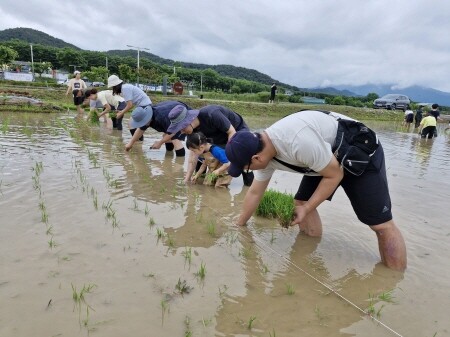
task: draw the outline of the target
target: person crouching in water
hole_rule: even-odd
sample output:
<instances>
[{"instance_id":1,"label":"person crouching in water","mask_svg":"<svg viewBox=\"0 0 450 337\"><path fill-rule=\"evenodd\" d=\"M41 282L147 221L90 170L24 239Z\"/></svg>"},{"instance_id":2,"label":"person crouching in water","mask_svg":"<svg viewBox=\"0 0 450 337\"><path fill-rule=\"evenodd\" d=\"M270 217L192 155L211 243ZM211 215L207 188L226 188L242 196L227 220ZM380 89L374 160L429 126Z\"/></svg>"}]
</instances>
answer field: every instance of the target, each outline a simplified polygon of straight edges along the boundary
<instances>
[{"instance_id":1,"label":"person crouching in water","mask_svg":"<svg viewBox=\"0 0 450 337\"><path fill-rule=\"evenodd\" d=\"M432 139L436 132L436 128L437 122L435 117L429 112L425 118L423 118L419 126L419 134L421 138L425 138Z\"/></svg>"},{"instance_id":2,"label":"person crouching in water","mask_svg":"<svg viewBox=\"0 0 450 337\"><path fill-rule=\"evenodd\" d=\"M232 177L226 172L230 164L226 156L225 150L218 146L211 144L202 132L189 134L186 139L186 144L187 148L201 158L203 157L203 163L195 174L191 177L191 181L195 183L207 169L207 173L203 182L204 185L213 185L216 187L226 187L231 183Z\"/></svg>"}]
</instances>

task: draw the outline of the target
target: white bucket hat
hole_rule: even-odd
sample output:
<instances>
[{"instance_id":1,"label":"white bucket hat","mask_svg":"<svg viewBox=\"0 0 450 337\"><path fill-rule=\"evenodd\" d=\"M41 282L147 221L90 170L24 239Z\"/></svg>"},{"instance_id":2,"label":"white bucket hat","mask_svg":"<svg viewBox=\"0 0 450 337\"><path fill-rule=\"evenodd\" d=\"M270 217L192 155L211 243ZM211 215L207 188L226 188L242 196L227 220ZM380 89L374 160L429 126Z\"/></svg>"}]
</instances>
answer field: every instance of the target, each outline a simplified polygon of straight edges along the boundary
<instances>
[{"instance_id":1,"label":"white bucket hat","mask_svg":"<svg viewBox=\"0 0 450 337\"><path fill-rule=\"evenodd\" d=\"M108 77L107 87L110 88L122 83L123 81L116 75L112 75Z\"/></svg>"}]
</instances>

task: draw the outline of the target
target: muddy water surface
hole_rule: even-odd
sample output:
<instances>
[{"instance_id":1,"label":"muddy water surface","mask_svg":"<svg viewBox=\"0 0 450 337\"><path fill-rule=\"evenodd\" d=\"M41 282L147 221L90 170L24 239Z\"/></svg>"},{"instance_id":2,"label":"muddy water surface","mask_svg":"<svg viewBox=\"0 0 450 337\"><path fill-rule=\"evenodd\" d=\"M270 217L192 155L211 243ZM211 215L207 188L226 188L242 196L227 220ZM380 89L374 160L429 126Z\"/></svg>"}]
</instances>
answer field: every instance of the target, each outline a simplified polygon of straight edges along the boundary
<instances>
[{"instance_id":1,"label":"muddy water surface","mask_svg":"<svg viewBox=\"0 0 450 337\"><path fill-rule=\"evenodd\" d=\"M101 126L92 126L69 115L3 114L0 121L0 336L368 336L450 336L448 309L450 305L450 210L449 206L450 186L450 138L440 125L439 137L431 141L424 140L392 123L369 123L378 133L385 149L394 216L406 240L409 266L405 273L393 272L380 265L375 235L357 220L343 192L338 190L332 201L319 206L325 230L322 239L312 239L299 234L297 228L281 229L275 221L257 218L245 229L232 226L246 191L240 179L234 179L229 189L216 189L199 185L183 186L182 179L186 167L185 159L148 148L160 135L147 132L145 142L126 154L122 148L129 138L128 131L113 131ZM271 182L271 188L294 193L302 176L297 174L276 173ZM253 121L249 124L258 129L270 124L270 119ZM377 321L364 314L371 308Z\"/></svg>"}]
</instances>

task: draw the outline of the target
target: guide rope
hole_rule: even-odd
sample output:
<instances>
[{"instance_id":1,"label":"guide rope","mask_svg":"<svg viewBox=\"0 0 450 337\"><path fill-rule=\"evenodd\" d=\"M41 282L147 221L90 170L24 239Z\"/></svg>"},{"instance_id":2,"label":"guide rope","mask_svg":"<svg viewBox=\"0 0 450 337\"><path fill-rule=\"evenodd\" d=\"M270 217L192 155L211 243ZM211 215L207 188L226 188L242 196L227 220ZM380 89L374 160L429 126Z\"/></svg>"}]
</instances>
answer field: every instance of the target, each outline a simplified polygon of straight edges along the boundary
<instances>
[{"instance_id":1,"label":"guide rope","mask_svg":"<svg viewBox=\"0 0 450 337\"><path fill-rule=\"evenodd\" d=\"M396 335L396 336L403 337L402 335L375 317L371 314L365 311L360 307L336 291L330 286L320 280L310 273L299 266L293 262L287 257L273 248L269 246L261 239L257 236L255 236L251 239L259 243L260 247L264 249L266 252L270 251L284 260L295 268L302 272L309 277L320 284L334 294L365 315L369 316L376 322L382 326L389 331ZM242 236L244 237L247 235L243 234ZM247 242L249 240L246 238Z\"/></svg>"}]
</instances>

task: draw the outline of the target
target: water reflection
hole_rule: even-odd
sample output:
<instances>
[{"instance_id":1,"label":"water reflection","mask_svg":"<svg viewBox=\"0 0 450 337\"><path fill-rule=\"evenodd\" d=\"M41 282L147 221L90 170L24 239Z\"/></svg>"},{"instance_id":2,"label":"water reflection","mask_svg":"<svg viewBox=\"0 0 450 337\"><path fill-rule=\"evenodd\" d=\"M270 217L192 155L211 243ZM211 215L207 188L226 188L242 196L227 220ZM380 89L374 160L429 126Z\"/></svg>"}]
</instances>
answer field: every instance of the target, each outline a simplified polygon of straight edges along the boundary
<instances>
[{"instance_id":1,"label":"water reflection","mask_svg":"<svg viewBox=\"0 0 450 337\"><path fill-rule=\"evenodd\" d=\"M165 152L149 150L152 135L128 153L122 149L129 137L128 133L91 125L67 115L0 114L1 121L8 120L0 131L1 154L0 159L0 235L3 239L0 268L7 271L0 275L0 301L5 304L0 310L5 322L0 331L36 332L40 335L55 335L61 332L77 334L80 328L71 303L71 283L95 282L100 287L92 319L109 323L97 327L104 334L111 329L147 331L158 325L158 335L182 335L185 330L184 319L189 315L196 335L220 335L271 335L289 336L308 335L333 336L344 333L356 335L390 335L334 295L304 272L331 286L361 308L367 309L369 294L377 294L394 289L396 305L376 300L375 309L381 311L382 321L407 335L432 335L435 331L444 332L450 329L446 312L450 304L447 266L450 260L448 219L450 215L448 206L450 139L439 124L439 136L433 140L420 139L416 133L399 130L396 123L368 122L378 133L384 146L396 221L405 233L410 262L406 274L399 274L377 264L378 253L373 234L356 220L344 195L337 193L335 202L323 206L324 238L318 239L304 237L295 229L283 230L273 221L259 218L249 227L237 228L232 225L233 217L238 214L247 188L243 188L241 179L235 179L227 190L200 185L184 186L182 181L186 166L185 160ZM50 249L38 205L43 199L46 203L58 247ZM171 328L161 327L161 288L174 298L169 319ZM293 174L276 176L272 184L282 191L296 189L301 177ZM119 223L112 231L100 204L113 199ZM32 168L38 160L43 163L41 200L32 185ZM196 286L193 292L182 297L172 291L179 277ZM39 308L50 299L45 294L53 294L55 309L49 312L39 309L29 312L29 303ZM204 284L200 287L194 274L201 262L206 262L207 272ZM186 267L183 252L186 247L192 247L193 258L191 271ZM99 210L92 206L91 187L98 192ZM274 121L268 118L259 119L254 127L263 128ZM51 320L60 322L61 330L49 330ZM173 240L157 240L158 229ZM201 322L202 318L212 318L212 323L208 330ZM251 317L256 317L252 330L247 327ZM28 313L18 322L17 312ZM77 174L78 168L83 175L84 185ZM429 287L429 278L433 277L433 287ZM109 305L100 304L106 297ZM36 328L36 321L44 322Z\"/></svg>"}]
</instances>

